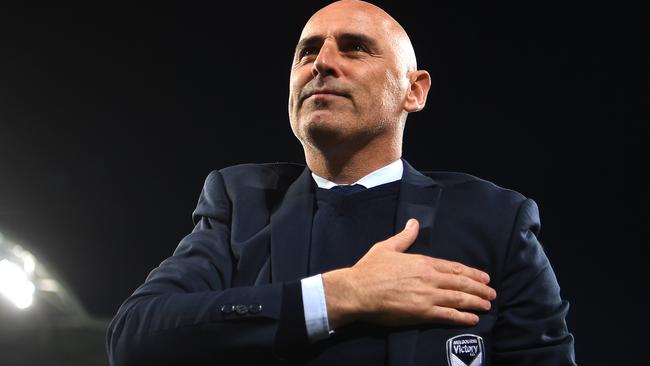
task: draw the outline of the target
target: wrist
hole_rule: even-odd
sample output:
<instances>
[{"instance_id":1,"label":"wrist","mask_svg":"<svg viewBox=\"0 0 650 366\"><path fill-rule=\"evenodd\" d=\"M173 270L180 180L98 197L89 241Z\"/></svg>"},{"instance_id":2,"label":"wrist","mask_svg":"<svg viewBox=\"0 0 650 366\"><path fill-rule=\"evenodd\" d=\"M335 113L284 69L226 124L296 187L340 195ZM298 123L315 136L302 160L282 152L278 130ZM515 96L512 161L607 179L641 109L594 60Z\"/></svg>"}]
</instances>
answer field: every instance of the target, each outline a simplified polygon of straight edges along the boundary
<instances>
[{"instance_id":1,"label":"wrist","mask_svg":"<svg viewBox=\"0 0 650 366\"><path fill-rule=\"evenodd\" d=\"M331 329L337 329L347 324L352 322L358 317L359 309L354 282L352 278L350 268L343 268L324 273L322 274L322 278L329 323Z\"/></svg>"}]
</instances>

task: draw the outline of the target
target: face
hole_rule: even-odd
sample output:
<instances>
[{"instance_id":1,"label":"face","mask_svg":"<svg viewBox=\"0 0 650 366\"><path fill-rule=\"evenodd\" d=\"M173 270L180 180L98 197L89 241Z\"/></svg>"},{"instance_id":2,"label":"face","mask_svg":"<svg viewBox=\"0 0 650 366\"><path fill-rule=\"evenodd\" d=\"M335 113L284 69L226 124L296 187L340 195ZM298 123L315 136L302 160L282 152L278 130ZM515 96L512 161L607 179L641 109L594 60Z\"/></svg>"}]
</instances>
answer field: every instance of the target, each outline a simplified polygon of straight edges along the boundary
<instances>
[{"instance_id":1,"label":"face","mask_svg":"<svg viewBox=\"0 0 650 366\"><path fill-rule=\"evenodd\" d=\"M289 114L293 132L303 144L318 149L340 146L346 143L366 144L379 136L401 132L404 115L404 99L409 87L407 67L398 54L400 40L392 29L394 20L388 19L375 9L368 9L356 3L340 2L331 5L316 13L308 22L303 30L295 52L290 79Z\"/></svg>"}]
</instances>

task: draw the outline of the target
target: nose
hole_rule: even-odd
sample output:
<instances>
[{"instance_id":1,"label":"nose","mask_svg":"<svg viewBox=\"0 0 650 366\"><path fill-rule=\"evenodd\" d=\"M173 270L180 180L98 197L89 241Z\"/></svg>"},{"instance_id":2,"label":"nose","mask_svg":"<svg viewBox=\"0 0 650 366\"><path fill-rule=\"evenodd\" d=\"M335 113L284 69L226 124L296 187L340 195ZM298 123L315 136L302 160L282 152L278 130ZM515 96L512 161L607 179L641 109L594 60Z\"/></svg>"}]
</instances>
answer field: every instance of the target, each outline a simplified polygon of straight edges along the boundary
<instances>
[{"instance_id":1,"label":"nose","mask_svg":"<svg viewBox=\"0 0 650 366\"><path fill-rule=\"evenodd\" d=\"M312 74L314 78L320 75L320 77L332 76L337 77L340 75L338 47L334 41L330 39L326 39L321 47L317 56L312 66Z\"/></svg>"}]
</instances>

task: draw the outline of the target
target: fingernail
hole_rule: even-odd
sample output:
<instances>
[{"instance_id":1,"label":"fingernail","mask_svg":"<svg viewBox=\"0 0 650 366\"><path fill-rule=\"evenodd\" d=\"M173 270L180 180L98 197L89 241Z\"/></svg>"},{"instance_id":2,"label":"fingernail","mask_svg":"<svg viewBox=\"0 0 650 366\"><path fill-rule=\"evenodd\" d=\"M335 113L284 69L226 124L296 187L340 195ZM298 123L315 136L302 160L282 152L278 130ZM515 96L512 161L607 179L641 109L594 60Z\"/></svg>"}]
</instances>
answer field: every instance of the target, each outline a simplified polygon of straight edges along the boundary
<instances>
[{"instance_id":1,"label":"fingernail","mask_svg":"<svg viewBox=\"0 0 650 366\"><path fill-rule=\"evenodd\" d=\"M414 227L415 223L414 219L409 219L406 224L405 229L412 229Z\"/></svg>"},{"instance_id":2,"label":"fingernail","mask_svg":"<svg viewBox=\"0 0 650 366\"><path fill-rule=\"evenodd\" d=\"M489 283L490 279L490 276L486 273L482 273L482 278L485 283Z\"/></svg>"}]
</instances>

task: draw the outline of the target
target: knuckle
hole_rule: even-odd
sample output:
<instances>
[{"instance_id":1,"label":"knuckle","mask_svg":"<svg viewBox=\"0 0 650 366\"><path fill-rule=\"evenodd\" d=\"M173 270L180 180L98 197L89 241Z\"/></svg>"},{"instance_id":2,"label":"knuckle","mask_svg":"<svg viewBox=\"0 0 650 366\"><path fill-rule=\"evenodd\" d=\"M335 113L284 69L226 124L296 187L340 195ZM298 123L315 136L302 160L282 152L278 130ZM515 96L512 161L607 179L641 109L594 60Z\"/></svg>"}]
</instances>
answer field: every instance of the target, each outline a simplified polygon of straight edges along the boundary
<instances>
[{"instance_id":1,"label":"knuckle","mask_svg":"<svg viewBox=\"0 0 650 366\"><path fill-rule=\"evenodd\" d=\"M458 282L459 287L461 290L466 291L471 287L471 283L470 279L466 277L460 276Z\"/></svg>"},{"instance_id":2,"label":"knuckle","mask_svg":"<svg viewBox=\"0 0 650 366\"><path fill-rule=\"evenodd\" d=\"M404 314L414 315L426 313L430 305L421 299L415 298L408 301L400 304L393 307L391 310L395 310L392 312L396 312Z\"/></svg>"},{"instance_id":3,"label":"knuckle","mask_svg":"<svg viewBox=\"0 0 650 366\"><path fill-rule=\"evenodd\" d=\"M378 251L384 250L385 248L384 244L381 243L383 242L378 242L371 246L368 250L364 255L372 255L370 254L375 253Z\"/></svg>"},{"instance_id":4,"label":"knuckle","mask_svg":"<svg viewBox=\"0 0 650 366\"><path fill-rule=\"evenodd\" d=\"M430 263L430 258L426 256L419 254L415 255L414 256L417 264L423 266L423 267L426 266L428 267Z\"/></svg>"},{"instance_id":5,"label":"knuckle","mask_svg":"<svg viewBox=\"0 0 650 366\"><path fill-rule=\"evenodd\" d=\"M478 288L476 292L478 296L485 298L489 298L490 292L490 291L488 287L483 285Z\"/></svg>"},{"instance_id":6,"label":"knuckle","mask_svg":"<svg viewBox=\"0 0 650 366\"><path fill-rule=\"evenodd\" d=\"M445 273L449 272L448 266L446 265L444 261L443 261L438 258L431 258L430 256L429 260L429 264L435 271Z\"/></svg>"},{"instance_id":7,"label":"knuckle","mask_svg":"<svg viewBox=\"0 0 650 366\"><path fill-rule=\"evenodd\" d=\"M419 287L425 285L426 285L428 279L427 279L426 275L425 275L421 273L416 273L412 278L415 282L417 287Z\"/></svg>"},{"instance_id":8,"label":"knuckle","mask_svg":"<svg viewBox=\"0 0 650 366\"><path fill-rule=\"evenodd\" d=\"M451 308L446 310L446 314L445 315L447 319L454 320L458 318L458 311L454 309Z\"/></svg>"},{"instance_id":9,"label":"knuckle","mask_svg":"<svg viewBox=\"0 0 650 366\"><path fill-rule=\"evenodd\" d=\"M466 303L464 294L461 292L455 292L454 297L454 301L457 306L464 306L465 304Z\"/></svg>"},{"instance_id":10,"label":"knuckle","mask_svg":"<svg viewBox=\"0 0 650 366\"><path fill-rule=\"evenodd\" d=\"M432 281L432 277L431 275L426 273L422 273L419 277L419 278L421 282L423 286L424 284L424 288L428 288L430 285Z\"/></svg>"},{"instance_id":11,"label":"knuckle","mask_svg":"<svg viewBox=\"0 0 650 366\"><path fill-rule=\"evenodd\" d=\"M427 274L431 272L430 269L429 262L426 256L418 255L414 255L411 263L410 264L412 265L412 269L421 274Z\"/></svg>"},{"instance_id":12,"label":"knuckle","mask_svg":"<svg viewBox=\"0 0 650 366\"><path fill-rule=\"evenodd\" d=\"M456 274L457 275L461 274L463 271L463 267L460 263L454 262L452 264L451 262L451 267L452 273Z\"/></svg>"},{"instance_id":13,"label":"knuckle","mask_svg":"<svg viewBox=\"0 0 650 366\"><path fill-rule=\"evenodd\" d=\"M436 265L437 263L437 259L429 256L423 255L421 255L424 261L428 266L432 266L432 267Z\"/></svg>"},{"instance_id":14,"label":"knuckle","mask_svg":"<svg viewBox=\"0 0 650 366\"><path fill-rule=\"evenodd\" d=\"M421 301L414 302L413 305L413 313L416 314L421 314L427 311L427 309L431 306L427 301L419 300Z\"/></svg>"},{"instance_id":15,"label":"knuckle","mask_svg":"<svg viewBox=\"0 0 650 366\"><path fill-rule=\"evenodd\" d=\"M463 278L459 276L455 276L457 277L454 277L454 285L456 289L462 289L464 285L463 280Z\"/></svg>"}]
</instances>

